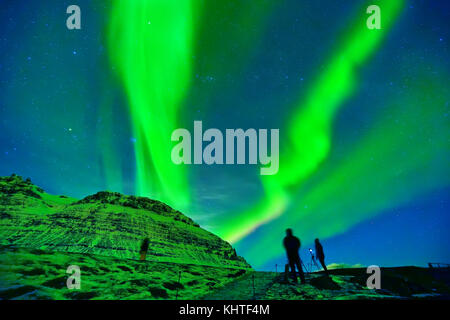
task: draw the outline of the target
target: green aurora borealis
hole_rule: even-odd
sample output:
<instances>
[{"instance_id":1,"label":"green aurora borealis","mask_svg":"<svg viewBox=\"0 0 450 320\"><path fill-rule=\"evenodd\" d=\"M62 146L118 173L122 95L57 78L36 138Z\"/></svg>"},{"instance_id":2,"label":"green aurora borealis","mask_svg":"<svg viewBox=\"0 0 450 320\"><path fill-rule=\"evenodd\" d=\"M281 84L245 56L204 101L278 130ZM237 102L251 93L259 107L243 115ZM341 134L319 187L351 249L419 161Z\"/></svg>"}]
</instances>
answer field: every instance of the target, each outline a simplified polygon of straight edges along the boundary
<instances>
[{"instance_id":1,"label":"green aurora borealis","mask_svg":"<svg viewBox=\"0 0 450 320\"><path fill-rule=\"evenodd\" d=\"M134 133L137 140L135 150L137 165L137 194L147 196L160 195L161 199L181 209L186 208L189 200L189 190L185 168L168 161L172 145L163 142L177 127L178 110L189 83L191 69L189 58L192 54L192 46L196 9L192 0L163 1L131 1L121 0L114 2L111 14L108 42L110 55L113 65L117 65L117 69L123 81L128 97Z\"/></svg>"},{"instance_id":2,"label":"green aurora borealis","mask_svg":"<svg viewBox=\"0 0 450 320\"><path fill-rule=\"evenodd\" d=\"M332 142L331 132L334 116L346 100L356 89L357 70L379 46L384 34L394 22L404 4L403 0L379 2L383 9L384 28L379 33L360 26L365 24L365 16L358 15L350 31L344 36L335 52L331 53L331 61L326 64L324 72L318 76L306 95L305 102L301 101L295 109L292 116L286 128L288 132L288 143L285 147L280 160L283 164L278 175L264 177L263 183L268 200L256 208L245 213L238 226L230 226L223 234L225 238L234 241L239 239L261 224L271 220L284 212L289 201L293 198L286 189L293 186L297 186L316 170L328 155Z\"/></svg>"},{"instance_id":3,"label":"green aurora borealis","mask_svg":"<svg viewBox=\"0 0 450 320\"><path fill-rule=\"evenodd\" d=\"M362 1L344 4L328 1L319 4L296 1L262 1L257 5L241 1L173 0L124 0L83 2L79 4L83 13L83 29L71 33L61 27L58 12L65 4L53 10L50 0L32 7L30 13L47 12L33 23L41 36L29 32L30 18L25 12L16 19L25 21L23 29L6 28L0 70L10 70L2 76L2 107L0 174L6 175L12 172L27 175L47 190L79 197L104 189L157 198L176 208L237 247L238 252L257 268L271 268L274 263L284 263L284 256L280 242L287 227L292 227L306 247L317 237L322 238L329 262L389 264L424 264L430 259L448 259L448 203L450 139L448 118L449 90L448 26L442 26L448 5L429 5L423 1L392 0ZM174 165L170 159L172 130L183 127L191 129L194 120L202 120L207 128L280 128L280 171L274 176L259 176L259 167L252 165L214 166ZM381 7L382 30L366 29L366 8L371 3ZM386 254L385 249L398 242L400 255ZM24 40L21 47L8 43L12 35ZM378 234L382 239L378 247L367 250ZM16 157L12 151L18 144L22 153ZM409 245L424 246L419 254ZM33 119L29 108L38 115ZM15 8L9 3L6 12Z\"/></svg>"}]
</instances>

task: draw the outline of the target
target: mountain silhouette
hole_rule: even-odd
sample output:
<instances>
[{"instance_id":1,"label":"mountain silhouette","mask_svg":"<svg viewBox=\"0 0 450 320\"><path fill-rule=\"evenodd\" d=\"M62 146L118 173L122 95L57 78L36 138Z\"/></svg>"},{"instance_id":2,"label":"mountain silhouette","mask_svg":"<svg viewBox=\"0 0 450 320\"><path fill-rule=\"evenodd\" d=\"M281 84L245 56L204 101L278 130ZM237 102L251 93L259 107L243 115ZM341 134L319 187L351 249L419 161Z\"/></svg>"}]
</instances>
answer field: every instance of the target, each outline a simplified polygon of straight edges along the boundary
<instances>
[{"instance_id":1,"label":"mountain silhouette","mask_svg":"<svg viewBox=\"0 0 450 320\"><path fill-rule=\"evenodd\" d=\"M0 177L0 245L9 245L67 252L86 253L118 257L118 258L139 259L139 250L143 238L149 238L149 247L146 259L151 261L168 262L249 269L250 265L242 257L238 256L230 244L210 232L203 229L191 219L180 212L159 201L143 197L129 196L114 192L102 191L79 200L70 197L50 195L32 183L30 179L24 180L20 175Z\"/></svg>"}]
</instances>

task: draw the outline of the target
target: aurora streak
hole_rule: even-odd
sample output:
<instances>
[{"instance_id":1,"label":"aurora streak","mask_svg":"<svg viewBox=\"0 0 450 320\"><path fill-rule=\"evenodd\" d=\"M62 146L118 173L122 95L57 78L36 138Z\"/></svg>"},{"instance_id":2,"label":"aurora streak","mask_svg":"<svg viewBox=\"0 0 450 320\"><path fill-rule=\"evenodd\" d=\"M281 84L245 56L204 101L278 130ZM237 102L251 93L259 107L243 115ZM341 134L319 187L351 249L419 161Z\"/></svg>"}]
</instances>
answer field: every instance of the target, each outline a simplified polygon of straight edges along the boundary
<instances>
[{"instance_id":1,"label":"aurora streak","mask_svg":"<svg viewBox=\"0 0 450 320\"><path fill-rule=\"evenodd\" d=\"M283 213L289 204L290 192L285 189L297 186L316 170L328 155L332 143L331 130L334 117L336 113L357 88L357 70L365 63L381 44L381 42L403 7L405 1L400 0L396 1L384 1L380 4L383 8L383 29L375 32L364 27L366 16L359 14L353 26L344 36L335 52L307 94L305 100L299 103L288 124L289 146L285 147L280 159L280 171L278 175L263 178L263 184L268 199L263 200L263 204L249 210L237 218L241 221L236 225L232 224L220 231L221 236L232 242L236 242L263 223L270 221Z\"/></svg>"},{"instance_id":2,"label":"aurora streak","mask_svg":"<svg viewBox=\"0 0 450 320\"><path fill-rule=\"evenodd\" d=\"M187 0L173 0L135 1L115 0L111 13L108 41L112 64L116 66L124 84L129 100L130 110L136 139L137 181L137 195L158 196L164 201L179 208L185 208L189 202L189 191L185 168L173 164L170 160L170 143L164 143L177 126L178 111L185 93L188 87L191 69L190 61L194 28L193 21L195 14L195 1Z\"/></svg>"}]
</instances>

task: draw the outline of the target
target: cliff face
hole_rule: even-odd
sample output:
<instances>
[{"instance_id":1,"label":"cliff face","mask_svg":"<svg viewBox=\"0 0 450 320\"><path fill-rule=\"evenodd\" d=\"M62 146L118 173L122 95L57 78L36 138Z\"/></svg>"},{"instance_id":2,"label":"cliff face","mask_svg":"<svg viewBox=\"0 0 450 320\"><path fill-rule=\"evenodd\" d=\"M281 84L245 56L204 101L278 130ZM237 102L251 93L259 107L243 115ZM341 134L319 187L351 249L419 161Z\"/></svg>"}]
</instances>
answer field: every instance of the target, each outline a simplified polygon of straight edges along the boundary
<instances>
[{"instance_id":1,"label":"cliff face","mask_svg":"<svg viewBox=\"0 0 450 320\"><path fill-rule=\"evenodd\" d=\"M138 259L140 246L143 239L148 237L150 241L147 260L191 264L243 268L250 268L246 261L235 252L231 245L204 229L180 212L161 202L142 197L126 196L118 193L102 192L89 196L81 200L48 194L28 180L24 181L20 176L13 175L9 177L0 177L0 245L10 245L60 251L97 254L125 258Z\"/></svg>"}]
</instances>

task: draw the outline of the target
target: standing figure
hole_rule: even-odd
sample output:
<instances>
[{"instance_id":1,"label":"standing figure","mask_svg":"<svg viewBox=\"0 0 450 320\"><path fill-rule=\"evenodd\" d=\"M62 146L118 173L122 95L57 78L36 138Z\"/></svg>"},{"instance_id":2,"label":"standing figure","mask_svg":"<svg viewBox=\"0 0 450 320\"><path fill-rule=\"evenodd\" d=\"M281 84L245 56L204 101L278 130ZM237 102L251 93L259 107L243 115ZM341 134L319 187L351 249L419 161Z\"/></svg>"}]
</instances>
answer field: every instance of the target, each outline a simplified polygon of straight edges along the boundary
<instances>
[{"instance_id":1,"label":"standing figure","mask_svg":"<svg viewBox=\"0 0 450 320\"><path fill-rule=\"evenodd\" d=\"M299 254L299 250L301 246L301 243L299 239L293 235L292 229L286 229L286 236L283 241L283 244L286 251L293 278L295 282L298 282L295 267L297 266L300 276L302 285L305 281L304 273L303 271Z\"/></svg>"},{"instance_id":2,"label":"standing figure","mask_svg":"<svg viewBox=\"0 0 450 320\"><path fill-rule=\"evenodd\" d=\"M315 248L316 256L323 268L326 274L328 275L328 271L324 259L325 261L325 257L324 253L323 248L317 237L315 240Z\"/></svg>"},{"instance_id":3,"label":"standing figure","mask_svg":"<svg viewBox=\"0 0 450 320\"><path fill-rule=\"evenodd\" d=\"M149 247L149 239L147 238L145 238L142 243L141 245L140 252L140 260L142 261L146 259L147 252Z\"/></svg>"}]
</instances>

